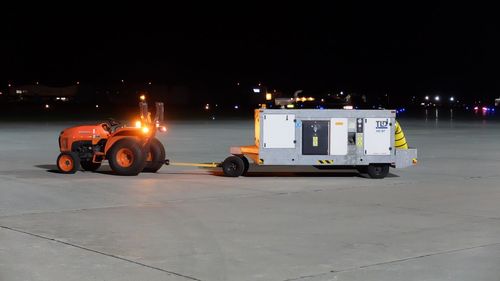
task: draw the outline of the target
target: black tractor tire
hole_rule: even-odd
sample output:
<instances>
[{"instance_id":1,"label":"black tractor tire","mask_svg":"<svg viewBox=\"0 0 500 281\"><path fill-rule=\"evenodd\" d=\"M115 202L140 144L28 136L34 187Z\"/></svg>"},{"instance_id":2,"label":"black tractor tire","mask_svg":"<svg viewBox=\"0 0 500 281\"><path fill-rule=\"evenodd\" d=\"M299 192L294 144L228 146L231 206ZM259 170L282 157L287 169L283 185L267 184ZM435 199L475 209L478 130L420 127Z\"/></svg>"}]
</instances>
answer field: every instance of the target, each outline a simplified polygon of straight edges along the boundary
<instances>
[{"instance_id":1,"label":"black tractor tire","mask_svg":"<svg viewBox=\"0 0 500 281\"><path fill-rule=\"evenodd\" d=\"M80 162L78 154L73 152L61 152L57 159L57 165L59 172L67 174L72 174L76 173L76 171L80 170Z\"/></svg>"},{"instance_id":2,"label":"black tractor tire","mask_svg":"<svg viewBox=\"0 0 500 281\"><path fill-rule=\"evenodd\" d=\"M143 172L156 173L165 163L166 154L165 149L163 145L157 138L154 138L150 141L149 150L146 154L147 156L149 152L151 155L151 161L146 161L146 165L143 170Z\"/></svg>"},{"instance_id":3,"label":"black tractor tire","mask_svg":"<svg viewBox=\"0 0 500 281\"><path fill-rule=\"evenodd\" d=\"M245 170L245 165L244 161L241 157L232 155L226 158L222 164L222 169L225 176L232 177L238 177L243 175Z\"/></svg>"},{"instance_id":4,"label":"black tractor tire","mask_svg":"<svg viewBox=\"0 0 500 281\"><path fill-rule=\"evenodd\" d=\"M91 161L93 160L88 160L90 161L81 161L80 163L82 168L86 171L95 171L100 168L101 164L102 163L95 163Z\"/></svg>"},{"instance_id":5,"label":"black tractor tire","mask_svg":"<svg viewBox=\"0 0 500 281\"><path fill-rule=\"evenodd\" d=\"M126 138L116 142L111 148L107 154L107 158L109 162L110 167L115 173L119 175L130 176L134 176L139 174L143 170L146 163L146 154L140 144L135 140L130 138Z\"/></svg>"},{"instance_id":6,"label":"black tractor tire","mask_svg":"<svg viewBox=\"0 0 500 281\"><path fill-rule=\"evenodd\" d=\"M380 179L384 178L388 175L389 171L389 164L369 164L367 168L367 172L370 177L374 179Z\"/></svg>"}]
</instances>

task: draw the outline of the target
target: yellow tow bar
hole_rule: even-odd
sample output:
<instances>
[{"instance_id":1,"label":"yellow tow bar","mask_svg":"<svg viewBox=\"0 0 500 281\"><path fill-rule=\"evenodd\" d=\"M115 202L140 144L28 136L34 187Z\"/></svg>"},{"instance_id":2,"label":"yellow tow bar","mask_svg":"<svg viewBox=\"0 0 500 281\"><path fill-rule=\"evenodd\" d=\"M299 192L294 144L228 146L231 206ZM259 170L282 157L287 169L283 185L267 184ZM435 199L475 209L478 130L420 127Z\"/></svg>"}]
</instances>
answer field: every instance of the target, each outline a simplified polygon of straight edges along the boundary
<instances>
[{"instance_id":1,"label":"yellow tow bar","mask_svg":"<svg viewBox=\"0 0 500 281\"><path fill-rule=\"evenodd\" d=\"M183 166L196 167L200 167L213 168L220 167L220 163L214 163L216 162L208 163L199 163L181 162L170 162L169 160L165 160L165 165L176 166Z\"/></svg>"}]
</instances>

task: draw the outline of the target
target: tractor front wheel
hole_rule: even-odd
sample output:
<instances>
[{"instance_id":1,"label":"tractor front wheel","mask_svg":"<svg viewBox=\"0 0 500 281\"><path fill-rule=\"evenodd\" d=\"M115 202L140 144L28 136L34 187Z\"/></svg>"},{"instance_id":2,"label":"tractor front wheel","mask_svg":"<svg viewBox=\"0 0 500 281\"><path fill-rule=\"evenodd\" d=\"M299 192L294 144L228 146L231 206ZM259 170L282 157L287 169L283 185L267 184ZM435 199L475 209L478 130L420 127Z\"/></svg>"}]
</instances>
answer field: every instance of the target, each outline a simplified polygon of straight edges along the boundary
<instances>
[{"instance_id":1,"label":"tractor front wheel","mask_svg":"<svg viewBox=\"0 0 500 281\"><path fill-rule=\"evenodd\" d=\"M80 169L80 162L79 158L77 154L72 152L63 152L58 156L57 160L57 164L58 170L62 173L69 174L73 174Z\"/></svg>"},{"instance_id":2,"label":"tractor front wheel","mask_svg":"<svg viewBox=\"0 0 500 281\"><path fill-rule=\"evenodd\" d=\"M111 169L119 175L132 176L138 175L143 169L146 163L146 155L143 150L141 146L138 142L133 139L123 139L116 142L112 147L108 153L108 159Z\"/></svg>"}]
</instances>

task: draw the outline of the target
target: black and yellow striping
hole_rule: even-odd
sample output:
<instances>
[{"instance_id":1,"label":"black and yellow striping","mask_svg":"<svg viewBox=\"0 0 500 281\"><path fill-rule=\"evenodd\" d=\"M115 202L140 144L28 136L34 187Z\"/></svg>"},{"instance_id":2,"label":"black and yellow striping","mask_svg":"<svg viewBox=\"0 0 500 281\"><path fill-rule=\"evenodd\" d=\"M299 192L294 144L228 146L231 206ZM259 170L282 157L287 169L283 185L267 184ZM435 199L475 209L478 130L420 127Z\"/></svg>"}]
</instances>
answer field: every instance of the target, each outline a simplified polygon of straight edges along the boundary
<instances>
[{"instance_id":1,"label":"black and yellow striping","mask_svg":"<svg viewBox=\"0 0 500 281\"><path fill-rule=\"evenodd\" d=\"M318 163L321 164L334 164L334 160L318 160Z\"/></svg>"},{"instance_id":2,"label":"black and yellow striping","mask_svg":"<svg viewBox=\"0 0 500 281\"><path fill-rule=\"evenodd\" d=\"M408 149L408 145L403 131L398 122L396 122L395 135L395 147L399 149Z\"/></svg>"}]
</instances>

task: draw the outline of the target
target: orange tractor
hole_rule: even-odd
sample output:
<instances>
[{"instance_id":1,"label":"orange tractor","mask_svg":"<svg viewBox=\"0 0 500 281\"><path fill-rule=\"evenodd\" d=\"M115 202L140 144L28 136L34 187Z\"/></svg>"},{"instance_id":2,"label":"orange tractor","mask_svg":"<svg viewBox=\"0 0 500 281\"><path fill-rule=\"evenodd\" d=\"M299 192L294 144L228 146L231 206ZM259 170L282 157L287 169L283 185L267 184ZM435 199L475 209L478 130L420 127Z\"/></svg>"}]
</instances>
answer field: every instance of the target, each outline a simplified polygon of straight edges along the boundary
<instances>
[{"instance_id":1,"label":"orange tractor","mask_svg":"<svg viewBox=\"0 0 500 281\"><path fill-rule=\"evenodd\" d=\"M136 122L135 126L125 126L112 119L93 125L85 125L67 128L60 133L59 140L60 154L57 160L57 167L61 173L74 173L82 168L87 171L93 171L98 170L104 160L108 160L110 168L118 175L136 175L142 172L157 172L165 163L165 150L163 145L155 136L157 131L167 131L162 124L164 110L163 103L157 102L154 121L153 121L143 94L139 103L140 111L140 121Z\"/></svg>"}]
</instances>

